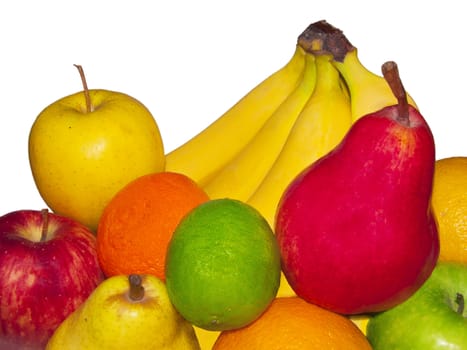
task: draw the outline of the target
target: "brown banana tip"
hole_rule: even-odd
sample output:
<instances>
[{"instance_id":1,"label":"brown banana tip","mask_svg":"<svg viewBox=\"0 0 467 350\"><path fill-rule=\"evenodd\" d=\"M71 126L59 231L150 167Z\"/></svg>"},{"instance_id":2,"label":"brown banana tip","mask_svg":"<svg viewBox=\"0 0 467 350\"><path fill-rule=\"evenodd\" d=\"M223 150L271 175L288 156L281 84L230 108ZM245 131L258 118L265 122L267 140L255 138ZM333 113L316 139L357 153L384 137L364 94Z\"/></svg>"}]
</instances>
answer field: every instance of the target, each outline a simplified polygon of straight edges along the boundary
<instances>
[{"instance_id":1,"label":"brown banana tip","mask_svg":"<svg viewBox=\"0 0 467 350\"><path fill-rule=\"evenodd\" d=\"M355 49L355 48L346 37L343 32L343 31L331 25L325 20L320 20L309 25L299 36L297 42L307 52L318 55L321 54L331 54L335 61L342 62L344 59L347 53Z\"/></svg>"}]
</instances>

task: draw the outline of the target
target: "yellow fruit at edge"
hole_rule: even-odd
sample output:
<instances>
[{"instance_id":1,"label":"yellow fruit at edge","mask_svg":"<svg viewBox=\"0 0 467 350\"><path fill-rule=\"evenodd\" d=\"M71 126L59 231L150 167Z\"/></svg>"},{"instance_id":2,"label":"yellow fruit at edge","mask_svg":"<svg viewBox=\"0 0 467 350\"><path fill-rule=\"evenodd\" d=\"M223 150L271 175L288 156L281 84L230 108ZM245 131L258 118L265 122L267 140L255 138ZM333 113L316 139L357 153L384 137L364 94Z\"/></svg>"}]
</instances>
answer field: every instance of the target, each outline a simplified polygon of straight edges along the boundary
<instances>
[{"instance_id":1,"label":"yellow fruit at edge","mask_svg":"<svg viewBox=\"0 0 467 350\"><path fill-rule=\"evenodd\" d=\"M368 322L370 318L370 316L366 315L352 315L348 317L360 330L365 336L366 334L366 330Z\"/></svg>"},{"instance_id":2,"label":"yellow fruit at edge","mask_svg":"<svg viewBox=\"0 0 467 350\"><path fill-rule=\"evenodd\" d=\"M213 346L221 332L219 331L212 331L208 330L195 326L193 326L194 329L201 348L201 350L211 350Z\"/></svg>"},{"instance_id":3,"label":"yellow fruit at edge","mask_svg":"<svg viewBox=\"0 0 467 350\"><path fill-rule=\"evenodd\" d=\"M460 156L440 159L436 161L432 198L432 203L433 211L438 223L438 229L440 240L440 261L449 261L467 263L467 157Z\"/></svg>"},{"instance_id":4,"label":"yellow fruit at edge","mask_svg":"<svg viewBox=\"0 0 467 350\"><path fill-rule=\"evenodd\" d=\"M31 129L29 137L29 159L34 180L41 196L53 212L75 219L95 231L103 208L114 194L130 181L142 175L164 170L165 160L163 145L158 126L148 109L137 100L123 93L104 90L88 90L93 107L91 112L87 112L85 96L82 92L67 96L49 105L38 115Z\"/></svg>"},{"instance_id":5,"label":"yellow fruit at edge","mask_svg":"<svg viewBox=\"0 0 467 350\"><path fill-rule=\"evenodd\" d=\"M133 286L142 286L142 295L136 290L139 299L131 298L129 275L117 275L104 280L94 291L84 303L64 320L55 331L46 346L46 350L99 350L103 349L152 350L199 350L200 348L192 325L182 318L173 306L167 294L165 284L155 276L149 275L139 275L141 284L133 284Z\"/></svg>"}]
</instances>

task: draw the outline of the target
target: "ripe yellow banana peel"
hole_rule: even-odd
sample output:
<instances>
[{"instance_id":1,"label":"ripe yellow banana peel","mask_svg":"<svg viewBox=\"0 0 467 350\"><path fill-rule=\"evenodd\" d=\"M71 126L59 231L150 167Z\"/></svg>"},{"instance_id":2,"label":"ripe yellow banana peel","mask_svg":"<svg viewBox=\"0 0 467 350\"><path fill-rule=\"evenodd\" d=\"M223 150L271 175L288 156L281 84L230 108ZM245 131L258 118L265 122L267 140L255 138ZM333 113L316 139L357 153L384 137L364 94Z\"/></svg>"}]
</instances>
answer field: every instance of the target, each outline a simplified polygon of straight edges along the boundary
<instances>
[{"instance_id":1,"label":"ripe yellow banana peel","mask_svg":"<svg viewBox=\"0 0 467 350\"><path fill-rule=\"evenodd\" d=\"M340 77L338 72L331 62L332 56L319 54L315 56L316 68L316 83L314 92L301 112L294 125L280 153L266 176L253 194L246 202L257 209L266 219L273 228L277 206L283 193L292 180L305 168L327 153L339 143L351 125L350 102L346 93L341 89Z\"/></svg>"},{"instance_id":2,"label":"ripe yellow banana peel","mask_svg":"<svg viewBox=\"0 0 467 350\"><path fill-rule=\"evenodd\" d=\"M316 70L314 55L306 54L306 62L301 82L296 88L276 110L269 118L251 141L203 187L211 199L228 197L239 200L246 201L257 188L268 172L281 150L292 128L300 113L312 94L315 86Z\"/></svg>"},{"instance_id":3,"label":"ripe yellow banana peel","mask_svg":"<svg viewBox=\"0 0 467 350\"><path fill-rule=\"evenodd\" d=\"M271 115L294 90L301 80L305 65L305 51L297 45L294 53L288 63L256 86L227 111L202 131L183 144L166 154L166 170L185 174L202 186L216 173L241 151L246 144L254 137Z\"/></svg>"},{"instance_id":4,"label":"ripe yellow banana peel","mask_svg":"<svg viewBox=\"0 0 467 350\"><path fill-rule=\"evenodd\" d=\"M360 60L358 54L358 50L348 39L341 30L335 27L323 20L312 24L298 37L298 44L306 51L310 51L315 54L322 53L331 54L333 57L333 63L341 75L349 91L351 99L352 119L354 121L367 114L375 112L387 106L396 104L397 100L383 76L373 73L364 66ZM417 108L417 105L411 96L407 94L408 100L410 104Z\"/></svg>"}]
</instances>

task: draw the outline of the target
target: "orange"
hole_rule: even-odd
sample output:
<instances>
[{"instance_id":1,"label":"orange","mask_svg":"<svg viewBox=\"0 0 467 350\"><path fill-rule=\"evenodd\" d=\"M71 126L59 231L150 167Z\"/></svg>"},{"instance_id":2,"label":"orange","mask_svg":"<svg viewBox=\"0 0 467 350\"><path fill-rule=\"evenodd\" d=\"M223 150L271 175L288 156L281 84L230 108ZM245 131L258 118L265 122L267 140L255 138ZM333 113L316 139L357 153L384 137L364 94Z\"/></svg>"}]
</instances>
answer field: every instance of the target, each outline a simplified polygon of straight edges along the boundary
<instances>
[{"instance_id":1,"label":"orange","mask_svg":"<svg viewBox=\"0 0 467 350\"><path fill-rule=\"evenodd\" d=\"M166 252L168 244L176 227L184 215L200 204L209 200L208 195L190 178L182 174L171 172L160 172L146 175L137 178L126 185L112 198L105 208L99 222L97 232L97 253L100 265L106 276L137 273L142 274L152 274L165 281L165 270Z\"/></svg>"},{"instance_id":2,"label":"orange","mask_svg":"<svg viewBox=\"0 0 467 350\"><path fill-rule=\"evenodd\" d=\"M438 230L440 241L440 260L456 262L467 263L467 157L456 157L443 158L436 161L432 198L432 204L434 215L438 223Z\"/></svg>"},{"instance_id":3,"label":"orange","mask_svg":"<svg viewBox=\"0 0 467 350\"><path fill-rule=\"evenodd\" d=\"M371 346L365 336L351 320L343 316L307 302L296 296L290 297L279 297L274 300L266 311L254 322L243 328L222 332L217 339L212 350L235 350L239 349L262 350L303 350L322 349L371 350Z\"/></svg>"}]
</instances>

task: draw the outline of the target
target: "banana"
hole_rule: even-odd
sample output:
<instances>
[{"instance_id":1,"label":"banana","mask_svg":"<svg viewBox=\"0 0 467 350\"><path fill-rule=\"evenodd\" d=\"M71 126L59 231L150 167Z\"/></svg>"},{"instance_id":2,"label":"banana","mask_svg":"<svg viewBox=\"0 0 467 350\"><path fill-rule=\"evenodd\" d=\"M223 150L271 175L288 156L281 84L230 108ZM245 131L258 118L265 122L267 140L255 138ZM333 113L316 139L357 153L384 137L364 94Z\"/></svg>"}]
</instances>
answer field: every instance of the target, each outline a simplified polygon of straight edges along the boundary
<instances>
[{"instance_id":1,"label":"banana","mask_svg":"<svg viewBox=\"0 0 467 350\"><path fill-rule=\"evenodd\" d=\"M301 112L288 137L278 157L256 191L247 201L261 212L273 227L276 208L282 194L291 181L306 167L332 149L343 137L351 125L350 102L345 92L341 89L339 72L334 68L331 62L332 57L328 55L317 55L315 59L316 65L316 83L314 92Z\"/></svg>"},{"instance_id":2,"label":"banana","mask_svg":"<svg viewBox=\"0 0 467 350\"><path fill-rule=\"evenodd\" d=\"M255 135L269 117L292 92L299 83L303 74L305 63L305 52L298 44L293 55L287 64L260 83L221 116L199 133L183 144L166 154L166 170L185 174L202 185L238 153Z\"/></svg>"},{"instance_id":3,"label":"banana","mask_svg":"<svg viewBox=\"0 0 467 350\"><path fill-rule=\"evenodd\" d=\"M375 112L390 105L397 104L397 100L391 90L385 79L381 76L375 74L367 69L358 58L357 50L356 48L346 54L342 62L334 60L334 64L341 74L349 89L351 98L352 120L354 121L367 114ZM407 94L409 104L417 108L417 105L411 96Z\"/></svg>"},{"instance_id":4,"label":"banana","mask_svg":"<svg viewBox=\"0 0 467 350\"><path fill-rule=\"evenodd\" d=\"M306 167L328 152L340 142L351 125L351 117L350 102L346 92L342 90L339 73L331 63L332 55L316 55L315 59L316 67L316 85L313 93L297 119L277 159L260 185L247 202L259 211L273 228L277 206L283 193L292 180ZM293 291L282 273L278 296L287 296L294 295Z\"/></svg>"},{"instance_id":5,"label":"banana","mask_svg":"<svg viewBox=\"0 0 467 350\"><path fill-rule=\"evenodd\" d=\"M367 114L375 112L387 106L396 104L397 100L386 81L383 77L372 72L365 67L361 62L358 55L358 49L350 43L342 31L323 21L312 23L299 37L297 42L307 51L318 53L327 53L333 55L333 63L342 76L349 90L351 100L352 120L354 121ZM409 103L417 109L417 105L411 96L407 94Z\"/></svg>"},{"instance_id":6,"label":"banana","mask_svg":"<svg viewBox=\"0 0 467 350\"><path fill-rule=\"evenodd\" d=\"M203 187L211 199L226 197L246 201L259 185L279 154L294 123L313 91L315 84L316 69L314 55L307 54L304 74L301 82L265 123L252 140L224 167Z\"/></svg>"},{"instance_id":7,"label":"banana","mask_svg":"<svg viewBox=\"0 0 467 350\"><path fill-rule=\"evenodd\" d=\"M214 344L216 341L221 332L222 331L212 331L201 328L194 325L193 327L196 335L198 339L200 346L200 350L210 350L213 348Z\"/></svg>"}]
</instances>

